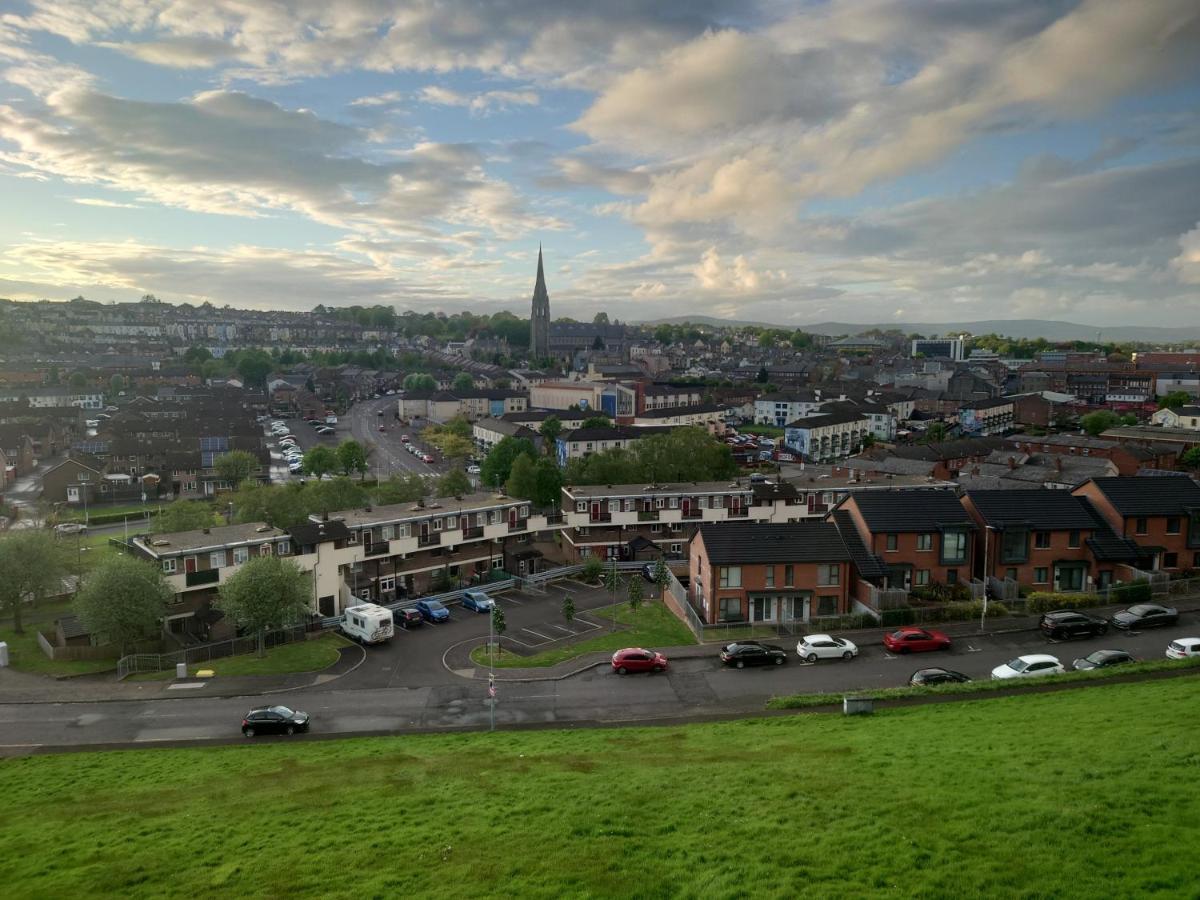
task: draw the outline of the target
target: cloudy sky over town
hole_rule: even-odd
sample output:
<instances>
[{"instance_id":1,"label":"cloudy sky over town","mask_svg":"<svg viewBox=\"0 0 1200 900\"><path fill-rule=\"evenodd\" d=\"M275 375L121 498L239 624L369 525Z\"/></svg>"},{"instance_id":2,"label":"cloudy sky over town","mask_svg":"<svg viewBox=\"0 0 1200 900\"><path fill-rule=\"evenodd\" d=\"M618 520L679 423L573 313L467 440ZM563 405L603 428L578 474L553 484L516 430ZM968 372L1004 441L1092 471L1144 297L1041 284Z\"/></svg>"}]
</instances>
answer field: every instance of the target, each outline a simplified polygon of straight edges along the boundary
<instances>
[{"instance_id":1,"label":"cloudy sky over town","mask_svg":"<svg viewBox=\"0 0 1200 900\"><path fill-rule=\"evenodd\" d=\"M149 291L167 300L278 308L380 303L421 310L527 310L539 241L544 245L553 313L583 318L602 310L622 320L700 314L785 324L1039 318L1106 324L1200 324L1200 5L1193 0L749 2L745 0L492 0L468 3L365 0L6 0L0 11L0 297L133 299Z\"/></svg>"}]
</instances>

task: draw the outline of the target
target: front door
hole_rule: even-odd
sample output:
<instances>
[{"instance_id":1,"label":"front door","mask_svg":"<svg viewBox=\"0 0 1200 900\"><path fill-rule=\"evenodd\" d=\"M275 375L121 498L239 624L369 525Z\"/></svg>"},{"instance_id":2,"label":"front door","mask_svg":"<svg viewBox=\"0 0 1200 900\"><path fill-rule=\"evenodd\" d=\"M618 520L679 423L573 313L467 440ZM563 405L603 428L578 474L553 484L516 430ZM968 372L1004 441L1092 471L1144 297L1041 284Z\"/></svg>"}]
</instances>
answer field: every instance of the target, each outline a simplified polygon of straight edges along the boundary
<instances>
[{"instance_id":1,"label":"front door","mask_svg":"<svg viewBox=\"0 0 1200 900\"><path fill-rule=\"evenodd\" d=\"M510 528L514 528L517 526L518 518L518 509L514 507L509 509L508 514L508 523Z\"/></svg>"},{"instance_id":2,"label":"front door","mask_svg":"<svg viewBox=\"0 0 1200 900\"><path fill-rule=\"evenodd\" d=\"M751 597L751 617L752 621L757 622L771 621L773 618L773 598L763 597Z\"/></svg>"},{"instance_id":3,"label":"front door","mask_svg":"<svg viewBox=\"0 0 1200 900\"><path fill-rule=\"evenodd\" d=\"M689 515L691 510L691 500L686 498L681 501L682 515L685 517Z\"/></svg>"},{"instance_id":4,"label":"front door","mask_svg":"<svg viewBox=\"0 0 1200 900\"><path fill-rule=\"evenodd\" d=\"M593 521L599 520L601 513L601 505L599 501L593 501L591 504L591 509L590 516Z\"/></svg>"},{"instance_id":5,"label":"front door","mask_svg":"<svg viewBox=\"0 0 1200 900\"><path fill-rule=\"evenodd\" d=\"M185 558L185 573L192 573L196 571L196 559L193 555Z\"/></svg>"}]
</instances>

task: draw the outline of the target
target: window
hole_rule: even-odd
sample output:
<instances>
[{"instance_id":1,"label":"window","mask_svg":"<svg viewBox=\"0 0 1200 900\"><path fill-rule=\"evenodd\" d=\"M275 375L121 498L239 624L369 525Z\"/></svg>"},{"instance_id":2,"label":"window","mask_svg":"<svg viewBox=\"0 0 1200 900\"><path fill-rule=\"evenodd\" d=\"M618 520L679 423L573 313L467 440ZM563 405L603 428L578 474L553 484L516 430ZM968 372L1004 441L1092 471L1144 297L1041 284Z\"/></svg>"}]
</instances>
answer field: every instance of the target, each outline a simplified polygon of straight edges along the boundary
<instances>
[{"instance_id":1,"label":"window","mask_svg":"<svg viewBox=\"0 0 1200 900\"><path fill-rule=\"evenodd\" d=\"M440 531L443 530L443 521L440 517L433 520L432 529L436 531Z\"/></svg>"},{"instance_id":2,"label":"window","mask_svg":"<svg viewBox=\"0 0 1200 900\"><path fill-rule=\"evenodd\" d=\"M823 564L818 566L818 585L827 586L838 585L840 582L840 565L836 564Z\"/></svg>"},{"instance_id":3,"label":"window","mask_svg":"<svg viewBox=\"0 0 1200 900\"><path fill-rule=\"evenodd\" d=\"M1081 535L1079 530L1070 530L1068 537L1068 547L1073 548L1079 548Z\"/></svg>"},{"instance_id":4,"label":"window","mask_svg":"<svg viewBox=\"0 0 1200 900\"><path fill-rule=\"evenodd\" d=\"M1051 547L1050 533L1045 531L1037 531L1035 534L1035 538L1034 545L1036 549L1047 549Z\"/></svg>"},{"instance_id":5,"label":"window","mask_svg":"<svg viewBox=\"0 0 1200 900\"><path fill-rule=\"evenodd\" d=\"M210 568L219 568L226 565L226 555L225 551L214 551L210 553Z\"/></svg>"},{"instance_id":6,"label":"window","mask_svg":"<svg viewBox=\"0 0 1200 900\"><path fill-rule=\"evenodd\" d=\"M1018 576L1018 570L1015 568L1007 568L1005 571L1005 578L1008 580L1016 581Z\"/></svg>"},{"instance_id":7,"label":"window","mask_svg":"<svg viewBox=\"0 0 1200 900\"><path fill-rule=\"evenodd\" d=\"M928 551L932 550L933 542L933 534L920 534L917 536L916 547L917 551Z\"/></svg>"},{"instance_id":8,"label":"window","mask_svg":"<svg viewBox=\"0 0 1200 900\"><path fill-rule=\"evenodd\" d=\"M1135 533L1139 535L1146 535L1148 531L1147 517L1137 517L1135 524Z\"/></svg>"},{"instance_id":9,"label":"window","mask_svg":"<svg viewBox=\"0 0 1200 900\"><path fill-rule=\"evenodd\" d=\"M722 508L723 504L723 500L722 496L713 496L711 504L712 508L717 509Z\"/></svg>"},{"instance_id":10,"label":"window","mask_svg":"<svg viewBox=\"0 0 1200 900\"><path fill-rule=\"evenodd\" d=\"M271 544L266 543L259 546L259 556L264 557L271 555Z\"/></svg>"},{"instance_id":11,"label":"window","mask_svg":"<svg viewBox=\"0 0 1200 900\"><path fill-rule=\"evenodd\" d=\"M898 535L893 533L886 534L886 550L889 552L895 552L898 548Z\"/></svg>"},{"instance_id":12,"label":"window","mask_svg":"<svg viewBox=\"0 0 1200 900\"><path fill-rule=\"evenodd\" d=\"M927 586L930 582L930 570L915 570L913 583L918 586Z\"/></svg>"},{"instance_id":13,"label":"window","mask_svg":"<svg viewBox=\"0 0 1200 900\"><path fill-rule=\"evenodd\" d=\"M719 621L740 621L743 619L741 598L735 597L724 597L719 599Z\"/></svg>"},{"instance_id":14,"label":"window","mask_svg":"<svg viewBox=\"0 0 1200 900\"><path fill-rule=\"evenodd\" d=\"M834 616L838 614L838 598L835 594L830 596L819 596L818 601L817 616Z\"/></svg>"},{"instance_id":15,"label":"window","mask_svg":"<svg viewBox=\"0 0 1200 900\"><path fill-rule=\"evenodd\" d=\"M399 538L406 538L410 536L410 526L407 524L402 524L395 526L395 536Z\"/></svg>"},{"instance_id":16,"label":"window","mask_svg":"<svg viewBox=\"0 0 1200 900\"><path fill-rule=\"evenodd\" d=\"M394 590L395 586L395 576L382 576L378 582L378 588L381 592Z\"/></svg>"},{"instance_id":17,"label":"window","mask_svg":"<svg viewBox=\"0 0 1200 900\"><path fill-rule=\"evenodd\" d=\"M656 534L661 533L662 528L661 523L654 522L651 526L651 533Z\"/></svg>"},{"instance_id":18,"label":"window","mask_svg":"<svg viewBox=\"0 0 1200 900\"><path fill-rule=\"evenodd\" d=\"M1046 567L1036 567L1034 570L1034 583L1039 584L1044 584L1049 582L1049 569Z\"/></svg>"},{"instance_id":19,"label":"window","mask_svg":"<svg viewBox=\"0 0 1200 900\"><path fill-rule=\"evenodd\" d=\"M580 513L587 512L587 503L584 501L576 501L576 511Z\"/></svg>"},{"instance_id":20,"label":"window","mask_svg":"<svg viewBox=\"0 0 1200 900\"><path fill-rule=\"evenodd\" d=\"M235 565L239 565L244 563L248 560L249 554L248 548L244 547L238 547L233 549L233 560Z\"/></svg>"},{"instance_id":21,"label":"window","mask_svg":"<svg viewBox=\"0 0 1200 900\"><path fill-rule=\"evenodd\" d=\"M741 587L741 571L740 567L735 567L723 566L719 568L719 586L723 588L737 587Z\"/></svg>"},{"instance_id":22,"label":"window","mask_svg":"<svg viewBox=\"0 0 1200 900\"><path fill-rule=\"evenodd\" d=\"M1028 557L1028 532L1022 529L1006 530L1001 533L1001 562L1007 563L1012 562L1025 562Z\"/></svg>"},{"instance_id":23,"label":"window","mask_svg":"<svg viewBox=\"0 0 1200 900\"><path fill-rule=\"evenodd\" d=\"M177 564L177 560L173 558L170 558L162 560L162 569L165 574L172 574L176 572Z\"/></svg>"},{"instance_id":24,"label":"window","mask_svg":"<svg viewBox=\"0 0 1200 900\"><path fill-rule=\"evenodd\" d=\"M952 585L958 583L958 569L951 568L946 570L946 585Z\"/></svg>"},{"instance_id":25,"label":"window","mask_svg":"<svg viewBox=\"0 0 1200 900\"><path fill-rule=\"evenodd\" d=\"M965 530L947 530L942 535L942 556L941 560L942 564L966 562L967 550L967 536Z\"/></svg>"},{"instance_id":26,"label":"window","mask_svg":"<svg viewBox=\"0 0 1200 900\"><path fill-rule=\"evenodd\" d=\"M276 548L276 554L281 556L290 554L290 541L284 540L277 543Z\"/></svg>"},{"instance_id":27,"label":"window","mask_svg":"<svg viewBox=\"0 0 1200 900\"><path fill-rule=\"evenodd\" d=\"M529 506L524 505L520 507L518 514L520 518L529 518ZM628 501L629 507L627 508L632 509L632 501Z\"/></svg>"},{"instance_id":28,"label":"window","mask_svg":"<svg viewBox=\"0 0 1200 900\"><path fill-rule=\"evenodd\" d=\"M670 546L670 552L673 554L680 554L682 551L682 545L679 543L672 543Z\"/></svg>"},{"instance_id":29,"label":"window","mask_svg":"<svg viewBox=\"0 0 1200 900\"><path fill-rule=\"evenodd\" d=\"M790 587L794 585L794 566L790 564L784 566L784 585Z\"/></svg>"},{"instance_id":30,"label":"window","mask_svg":"<svg viewBox=\"0 0 1200 900\"><path fill-rule=\"evenodd\" d=\"M620 500L609 500L607 506L609 513L620 511Z\"/></svg>"},{"instance_id":31,"label":"window","mask_svg":"<svg viewBox=\"0 0 1200 900\"><path fill-rule=\"evenodd\" d=\"M669 498L669 506L672 510L678 507L678 497L673 496Z\"/></svg>"},{"instance_id":32,"label":"window","mask_svg":"<svg viewBox=\"0 0 1200 900\"><path fill-rule=\"evenodd\" d=\"M665 505L665 499L661 497L657 497L654 502L655 508L658 509L663 509Z\"/></svg>"},{"instance_id":33,"label":"window","mask_svg":"<svg viewBox=\"0 0 1200 900\"><path fill-rule=\"evenodd\" d=\"M770 588L775 588L775 567L772 565L767 565L764 570L764 586Z\"/></svg>"},{"instance_id":34,"label":"window","mask_svg":"<svg viewBox=\"0 0 1200 900\"><path fill-rule=\"evenodd\" d=\"M1181 517L1173 516L1166 519L1166 534L1181 534Z\"/></svg>"}]
</instances>

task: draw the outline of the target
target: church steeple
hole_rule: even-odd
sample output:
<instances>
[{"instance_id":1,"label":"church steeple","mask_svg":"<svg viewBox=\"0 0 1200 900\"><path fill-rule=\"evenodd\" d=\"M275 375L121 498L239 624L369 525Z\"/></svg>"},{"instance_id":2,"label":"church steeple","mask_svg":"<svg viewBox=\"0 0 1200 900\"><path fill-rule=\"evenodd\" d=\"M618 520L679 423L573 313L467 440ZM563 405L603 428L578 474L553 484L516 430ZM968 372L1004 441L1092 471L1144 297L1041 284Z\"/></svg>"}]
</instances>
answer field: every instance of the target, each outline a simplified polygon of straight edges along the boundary
<instances>
[{"instance_id":1,"label":"church steeple","mask_svg":"<svg viewBox=\"0 0 1200 900\"><path fill-rule=\"evenodd\" d=\"M531 337L530 350L533 360L549 357L549 329L550 321L549 298L545 282L542 249L539 242L537 270L531 310Z\"/></svg>"}]
</instances>

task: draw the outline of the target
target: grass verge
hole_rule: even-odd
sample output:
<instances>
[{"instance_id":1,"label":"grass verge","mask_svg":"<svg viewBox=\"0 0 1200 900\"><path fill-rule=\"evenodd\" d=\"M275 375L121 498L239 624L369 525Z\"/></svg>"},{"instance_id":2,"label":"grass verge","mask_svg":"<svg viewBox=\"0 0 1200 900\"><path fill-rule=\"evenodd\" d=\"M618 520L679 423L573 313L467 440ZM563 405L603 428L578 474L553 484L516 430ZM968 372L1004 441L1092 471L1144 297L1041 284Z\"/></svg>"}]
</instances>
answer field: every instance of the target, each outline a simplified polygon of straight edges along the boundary
<instances>
[{"instance_id":1,"label":"grass verge","mask_svg":"<svg viewBox=\"0 0 1200 900\"><path fill-rule=\"evenodd\" d=\"M1140 673L1165 671L1191 667L1200 669L1200 657L1183 660L1163 660L1142 661L1104 669L1071 672L1061 675L1038 678L976 681L920 687L909 686L868 690L791 695L772 698L765 705L770 709L798 709L840 703L843 697L868 698L883 700L937 694L977 694L1017 688L1036 689L1045 685L1100 680Z\"/></svg>"},{"instance_id":2,"label":"grass verge","mask_svg":"<svg viewBox=\"0 0 1200 900\"><path fill-rule=\"evenodd\" d=\"M610 651L633 646L644 646L650 648L685 645L697 643L691 631L658 600L646 600L635 613L626 603L587 611L590 617L616 622L627 627L617 631L606 631L580 642L527 656L503 653L495 657L495 668L529 668L548 667L592 651ZM470 655L473 662L482 667L490 665L486 646L473 648Z\"/></svg>"},{"instance_id":3,"label":"grass verge","mask_svg":"<svg viewBox=\"0 0 1200 900\"><path fill-rule=\"evenodd\" d=\"M273 675L318 671L328 667L338 660L339 648L351 645L349 641L337 634L329 633L315 639L284 644L268 650L262 659L252 653L229 657L189 665L189 674L193 676L201 669L210 669L218 676ZM147 680L168 680L174 677L174 669L160 672L145 673L129 676L128 681Z\"/></svg>"},{"instance_id":4,"label":"grass verge","mask_svg":"<svg viewBox=\"0 0 1200 900\"><path fill-rule=\"evenodd\" d=\"M52 621L42 621L32 624L27 620L24 625L24 634L17 635L10 624L0 628L0 641L8 644L10 658L9 663L13 670L42 675L59 676L87 674L115 670L117 659L115 651L111 659L70 661L49 659L38 644L36 635L39 629L49 632L53 630Z\"/></svg>"},{"instance_id":5,"label":"grass verge","mask_svg":"<svg viewBox=\"0 0 1200 900\"><path fill-rule=\"evenodd\" d=\"M790 897L1178 897L1196 883L1193 847L1199 846L1200 748L1187 724L1194 715L1196 687L1192 679L1173 679L1077 691L895 709L870 717L791 717L667 727L426 735L329 741L290 738L203 749L153 749L0 759L0 882L15 897L202 897L249 893L296 897ZM374 863L346 868L347 842L328 838L370 821L351 842ZM893 787L921 782L901 803ZM402 862L388 856L406 847Z\"/></svg>"}]
</instances>

